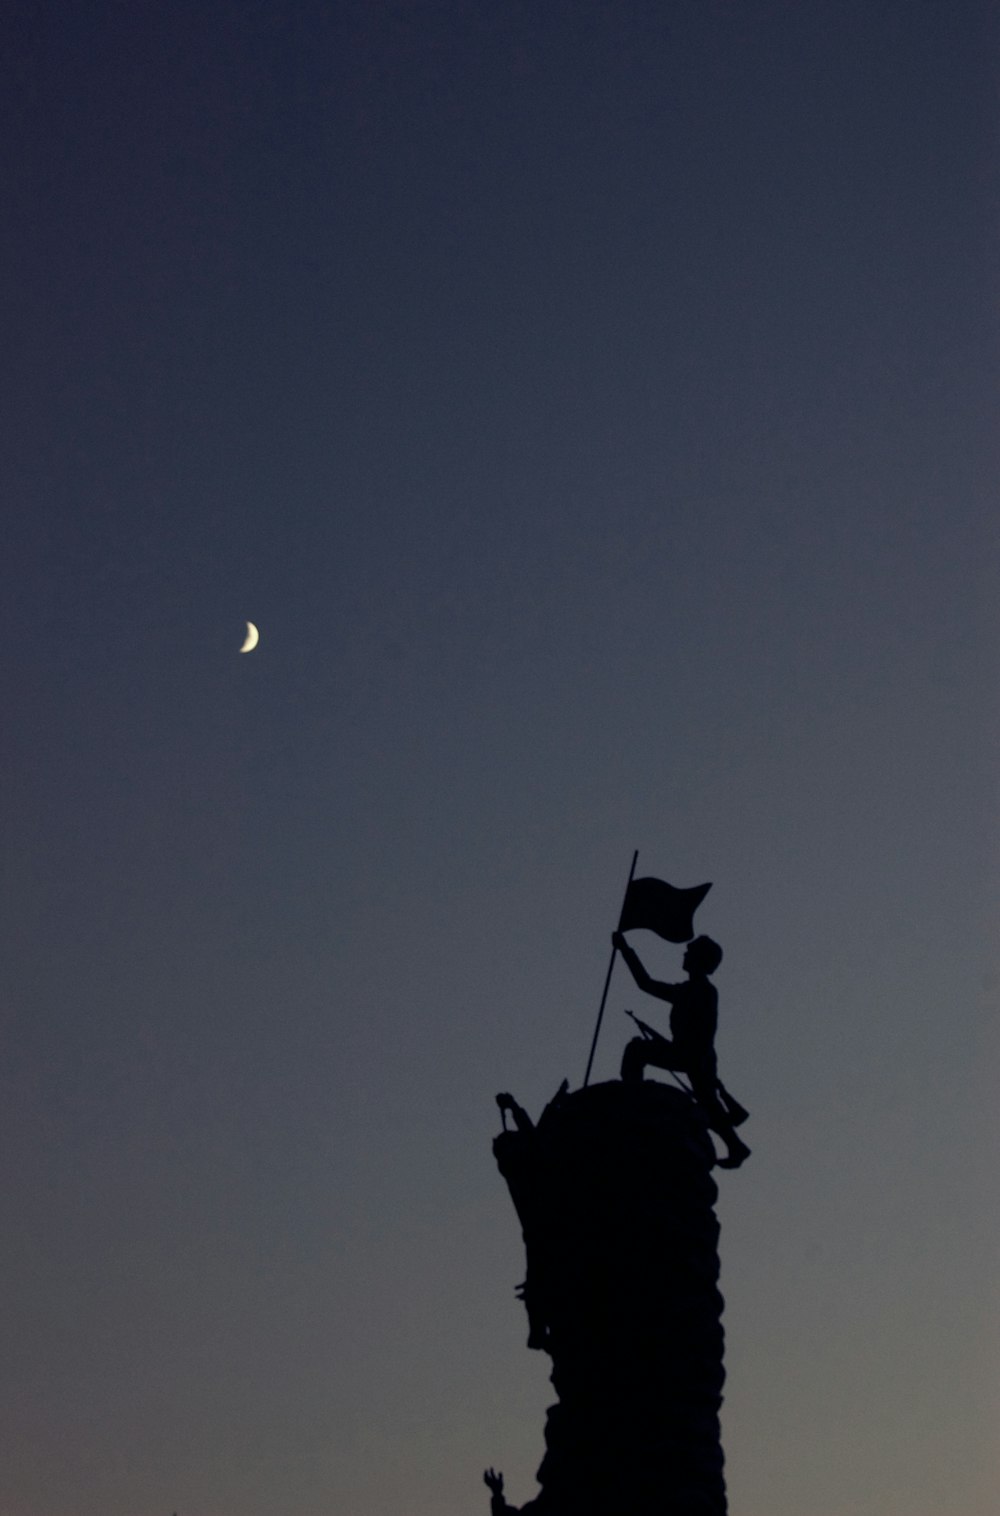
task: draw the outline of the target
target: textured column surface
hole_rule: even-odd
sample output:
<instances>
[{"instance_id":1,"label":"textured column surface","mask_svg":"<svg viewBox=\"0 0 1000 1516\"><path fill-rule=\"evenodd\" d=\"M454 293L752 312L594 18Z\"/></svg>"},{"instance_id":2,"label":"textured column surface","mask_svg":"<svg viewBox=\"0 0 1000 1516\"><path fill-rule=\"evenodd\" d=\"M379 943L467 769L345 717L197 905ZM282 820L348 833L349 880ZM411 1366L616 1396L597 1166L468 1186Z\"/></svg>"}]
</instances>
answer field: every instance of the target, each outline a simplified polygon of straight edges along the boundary
<instances>
[{"instance_id":1,"label":"textured column surface","mask_svg":"<svg viewBox=\"0 0 1000 1516\"><path fill-rule=\"evenodd\" d=\"M724 1378L715 1183L713 1146L694 1102L681 1091L651 1082L598 1084L554 1100L533 1130L502 1133L493 1148L521 1221L527 1253L525 1296L533 1342L549 1353L558 1402L548 1410L539 1496L520 1509L536 1516L724 1516L727 1509L718 1419Z\"/></svg>"}]
</instances>

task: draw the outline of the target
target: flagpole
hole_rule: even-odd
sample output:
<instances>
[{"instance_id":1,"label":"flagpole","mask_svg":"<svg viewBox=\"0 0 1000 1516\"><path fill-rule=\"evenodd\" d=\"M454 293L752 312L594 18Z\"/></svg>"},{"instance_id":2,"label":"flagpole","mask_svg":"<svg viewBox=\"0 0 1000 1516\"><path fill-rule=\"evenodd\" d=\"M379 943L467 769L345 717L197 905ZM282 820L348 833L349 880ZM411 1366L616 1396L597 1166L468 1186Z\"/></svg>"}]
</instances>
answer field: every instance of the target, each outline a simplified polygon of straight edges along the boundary
<instances>
[{"instance_id":1,"label":"flagpole","mask_svg":"<svg viewBox=\"0 0 1000 1516\"><path fill-rule=\"evenodd\" d=\"M589 1080L608 993L617 952L617 946L613 945L601 999L600 1005L583 1084L583 1088L587 1087ZM624 910L624 902L633 879L638 857L638 850L635 849L623 899L622 908ZM619 929L621 921L621 910L619 916Z\"/></svg>"}]
</instances>

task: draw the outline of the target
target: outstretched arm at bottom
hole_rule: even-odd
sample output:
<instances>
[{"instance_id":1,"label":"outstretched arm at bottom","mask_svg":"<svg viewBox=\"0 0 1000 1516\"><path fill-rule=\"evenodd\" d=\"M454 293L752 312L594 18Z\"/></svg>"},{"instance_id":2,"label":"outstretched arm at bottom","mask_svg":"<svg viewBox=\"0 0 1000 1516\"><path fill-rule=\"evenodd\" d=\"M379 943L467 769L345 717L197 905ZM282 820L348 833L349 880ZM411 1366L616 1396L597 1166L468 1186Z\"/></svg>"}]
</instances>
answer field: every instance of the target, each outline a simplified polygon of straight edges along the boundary
<instances>
[{"instance_id":1,"label":"outstretched arm at bottom","mask_svg":"<svg viewBox=\"0 0 1000 1516\"><path fill-rule=\"evenodd\" d=\"M506 1501L503 1492L503 1475L490 1468L484 1472L484 1481L491 1492L491 1516L506 1516L511 1510Z\"/></svg>"}]
</instances>

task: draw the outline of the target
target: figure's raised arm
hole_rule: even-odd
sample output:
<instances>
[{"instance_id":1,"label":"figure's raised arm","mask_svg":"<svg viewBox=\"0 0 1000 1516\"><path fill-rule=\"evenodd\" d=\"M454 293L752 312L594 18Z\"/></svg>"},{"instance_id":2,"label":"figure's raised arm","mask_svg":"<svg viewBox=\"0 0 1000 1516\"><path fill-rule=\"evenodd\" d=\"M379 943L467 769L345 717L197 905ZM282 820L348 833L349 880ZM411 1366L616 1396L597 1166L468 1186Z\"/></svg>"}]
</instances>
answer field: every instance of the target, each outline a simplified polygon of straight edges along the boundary
<instances>
[{"instance_id":1,"label":"figure's raised arm","mask_svg":"<svg viewBox=\"0 0 1000 1516\"><path fill-rule=\"evenodd\" d=\"M643 992L672 1004L675 998L676 986L651 979L638 956L628 943L623 933L616 931L612 937L613 946L620 952L637 985Z\"/></svg>"},{"instance_id":2,"label":"figure's raised arm","mask_svg":"<svg viewBox=\"0 0 1000 1516\"><path fill-rule=\"evenodd\" d=\"M491 1493L491 1516L503 1516L511 1510L505 1499L503 1475L490 1468L484 1472L484 1480Z\"/></svg>"}]
</instances>

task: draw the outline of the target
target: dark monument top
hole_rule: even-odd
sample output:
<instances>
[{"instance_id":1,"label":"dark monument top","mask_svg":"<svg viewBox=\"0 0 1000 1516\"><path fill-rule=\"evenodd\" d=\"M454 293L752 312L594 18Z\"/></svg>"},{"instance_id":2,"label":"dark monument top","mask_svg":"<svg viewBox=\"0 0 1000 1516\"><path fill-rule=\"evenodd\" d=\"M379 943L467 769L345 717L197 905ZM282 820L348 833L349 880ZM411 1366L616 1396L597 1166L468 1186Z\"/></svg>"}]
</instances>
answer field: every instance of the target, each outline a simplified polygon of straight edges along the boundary
<instances>
[{"instance_id":1,"label":"dark monument top","mask_svg":"<svg viewBox=\"0 0 1000 1516\"><path fill-rule=\"evenodd\" d=\"M548 1411L538 1496L520 1508L509 1506L500 1473L485 1471L494 1516L676 1516L725 1516L727 1509L719 1421L724 1376L715 1170L739 1168L751 1152L736 1131L749 1114L719 1081L714 1046L718 999L712 980L723 951L710 937L694 935L693 915L711 886L679 889L657 878L635 878L635 852L619 918L582 1088L570 1093L565 1082L535 1123L510 1094L497 1096L504 1127L492 1146L522 1226L527 1273L517 1292L528 1312L528 1347L549 1354L557 1402ZM669 1036L633 1016L640 1034L628 1043L618 1081L591 1085L589 1080L615 962L620 954L640 990L670 1005ZM639 929L685 947L681 982L653 980L624 934ZM669 1070L681 1088L644 1079L646 1068ZM717 1157L713 1134L726 1148Z\"/></svg>"},{"instance_id":2,"label":"dark monument top","mask_svg":"<svg viewBox=\"0 0 1000 1516\"><path fill-rule=\"evenodd\" d=\"M664 1481L707 1516L726 1512L718 1422L723 1377L717 1242L715 1152L702 1110L688 1093L657 1083L615 1081L556 1096L533 1127L521 1109L518 1129L498 1134L493 1149L522 1224L528 1265L521 1292L529 1317L529 1344L550 1354L559 1402L549 1410L540 1495L521 1510L539 1516L659 1516L689 1508L664 1501ZM508 1511L502 1491L490 1484L496 1512Z\"/></svg>"}]
</instances>

